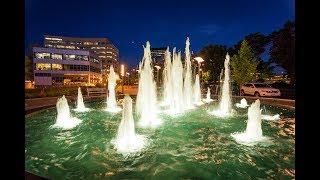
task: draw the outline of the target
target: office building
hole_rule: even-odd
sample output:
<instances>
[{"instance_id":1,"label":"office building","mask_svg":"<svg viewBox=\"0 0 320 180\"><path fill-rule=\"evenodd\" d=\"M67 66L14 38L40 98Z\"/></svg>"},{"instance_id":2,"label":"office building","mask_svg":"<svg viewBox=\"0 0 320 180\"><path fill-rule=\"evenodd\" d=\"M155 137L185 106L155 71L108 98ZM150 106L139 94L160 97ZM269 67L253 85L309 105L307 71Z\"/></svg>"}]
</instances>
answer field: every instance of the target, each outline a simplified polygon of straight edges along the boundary
<instances>
[{"instance_id":1,"label":"office building","mask_svg":"<svg viewBox=\"0 0 320 180\"><path fill-rule=\"evenodd\" d=\"M100 61L96 56L96 54L86 50L66 49L52 48L48 48L34 47L33 50L34 81L36 86L66 85L71 85L92 86L102 81L102 75L101 73L102 65Z\"/></svg>"}]
</instances>

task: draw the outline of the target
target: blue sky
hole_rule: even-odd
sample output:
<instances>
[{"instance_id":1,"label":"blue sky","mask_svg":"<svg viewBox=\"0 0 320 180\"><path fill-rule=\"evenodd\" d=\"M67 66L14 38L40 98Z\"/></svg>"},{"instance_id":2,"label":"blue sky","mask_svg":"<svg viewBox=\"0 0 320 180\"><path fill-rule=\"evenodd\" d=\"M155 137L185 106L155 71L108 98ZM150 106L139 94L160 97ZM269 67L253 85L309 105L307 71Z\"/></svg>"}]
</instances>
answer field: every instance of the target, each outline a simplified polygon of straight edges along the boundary
<instances>
[{"instance_id":1,"label":"blue sky","mask_svg":"<svg viewBox=\"0 0 320 180\"><path fill-rule=\"evenodd\" d=\"M37 43L42 44L44 34L53 35L89 37L107 37L117 46L120 52L120 61L125 62L132 66L137 65L141 58L143 49L142 48L146 41L150 41L152 47L159 47L166 46L175 47L183 51L186 37L189 36L191 43L191 50L197 51L207 44L219 44L231 46L238 42L250 33L259 32L267 34L277 29L281 28L286 21L295 19L295 4L294 0L226 0L222 1L208 0L163 0L159 1L143 0L127 1L121 0L86 0L82 1L70 0L25 0L25 10L26 14L25 19L25 43L26 47L31 43Z\"/></svg>"}]
</instances>

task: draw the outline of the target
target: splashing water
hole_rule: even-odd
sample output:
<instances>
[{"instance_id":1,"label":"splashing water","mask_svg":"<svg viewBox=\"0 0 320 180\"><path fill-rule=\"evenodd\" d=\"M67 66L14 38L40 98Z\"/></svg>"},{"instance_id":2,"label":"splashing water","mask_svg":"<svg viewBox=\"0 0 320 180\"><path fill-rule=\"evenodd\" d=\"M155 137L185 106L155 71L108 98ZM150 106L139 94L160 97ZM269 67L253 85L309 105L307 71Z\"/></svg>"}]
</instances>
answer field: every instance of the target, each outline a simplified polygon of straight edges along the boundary
<instances>
[{"instance_id":1,"label":"splashing water","mask_svg":"<svg viewBox=\"0 0 320 180\"><path fill-rule=\"evenodd\" d=\"M56 104L57 111L57 115L56 122L52 127L56 128L71 129L81 123L81 120L75 117L72 117L70 113L70 111L67 100L64 95L60 98L58 98L58 100Z\"/></svg>"},{"instance_id":2,"label":"splashing water","mask_svg":"<svg viewBox=\"0 0 320 180\"><path fill-rule=\"evenodd\" d=\"M104 110L106 111L114 113L116 113L122 110L121 108L117 106L117 103L115 93L115 89L117 77L117 75L114 70L113 66L111 64L108 79L108 89L107 104L107 108Z\"/></svg>"},{"instance_id":3,"label":"splashing water","mask_svg":"<svg viewBox=\"0 0 320 180\"><path fill-rule=\"evenodd\" d=\"M173 86L173 99L168 111L165 111L168 113L172 115L178 114L183 112L184 110L184 106L183 101L184 103L183 96L183 68L181 60L181 53L176 53L176 48L174 48L173 51L173 55L172 70L171 75Z\"/></svg>"},{"instance_id":4,"label":"splashing water","mask_svg":"<svg viewBox=\"0 0 320 180\"><path fill-rule=\"evenodd\" d=\"M219 109L217 110L211 111L210 114L211 114L222 117L230 116L231 114L231 107L230 82L230 69L229 65L230 61L230 57L227 53L226 58L224 64L224 70L225 68L224 75L224 79L222 87L222 91L221 98L219 105Z\"/></svg>"},{"instance_id":5,"label":"splashing water","mask_svg":"<svg viewBox=\"0 0 320 180\"><path fill-rule=\"evenodd\" d=\"M239 108L245 108L249 106L247 103L246 99L244 98L242 98L240 102L241 103L236 103L235 106Z\"/></svg>"},{"instance_id":6,"label":"splashing water","mask_svg":"<svg viewBox=\"0 0 320 180\"><path fill-rule=\"evenodd\" d=\"M203 100L204 102L209 103L213 101L213 99L211 99L211 96L210 89L208 86L207 90L206 99Z\"/></svg>"},{"instance_id":7,"label":"splashing water","mask_svg":"<svg viewBox=\"0 0 320 180\"><path fill-rule=\"evenodd\" d=\"M268 120L272 121L279 120L280 119L280 115L278 114L274 114L276 115L271 116L273 115L261 115L261 118L264 120Z\"/></svg>"},{"instance_id":8,"label":"splashing water","mask_svg":"<svg viewBox=\"0 0 320 180\"><path fill-rule=\"evenodd\" d=\"M198 106L202 105L203 103L201 100L201 92L200 83L199 74L197 74L196 77L194 88L194 98L195 96L194 100L194 104Z\"/></svg>"},{"instance_id":9,"label":"splashing water","mask_svg":"<svg viewBox=\"0 0 320 180\"><path fill-rule=\"evenodd\" d=\"M161 120L157 118L157 109L156 102L157 104L156 91L156 85L154 80L153 69L151 63L151 57L150 44L148 41L145 48L144 49L144 55L141 63L141 67L139 81L139 86L138 90L137 99L136 109L137 113L140 118L139 123L140 126L145 127L153 127L157 126L161 124Z\"/></svg>"},{"instance_id":10,"label":"splashing water","mask_svg":"<svg viewBox=\"0 0 320 180\"><path fill-rule=\"evenodd\" d=\"M77 106L75 110L74 108L74 111L81 112L85 112L89 110L89 108L86 108L84 104L83 97L81 92L81 88L79 86L78 91L77 102Z\"/></svg>"},{"instance_id":11,"label":"splashing water","mask_svg":"<svg viewBox=\"0 0 320 180\"><path fill-rule=\"evenodd\" d=\"M145 137L141 135L137 135L135 132L135 128L133 116L132 111L132 100L130 96L126 95L124 98L124 103L121 122L118 128L117 135L115 139L112 142L119 153L121 153L125 155L129 153L133 153L138 151L142 149L144 147L145 143Z\"/></svg>"},{"instance_id":12,"label":"splashing water","mask_svg":"<svg viewBox=\"0 0 320 180\"><path fill-rule=\"evenodd\" d=\"M248 109L248 119L247 124L246 131L242 133L236 133L231 135L238 143L251 146L252 145L254 145L259 142L267 139L267 137L264 137L263 134L261 126L261 118L260 101L258 98Z\"/></svg>"},{"instance_id":13,"label":"splashing water","mask_svg":"<svg viewBox=\"0 0 320 180\"><path fill-rule=\"evenodd\" d=\"M165 53L165 60L163 73L164 91L163 100L161 104L161 106L168 106L172 103L173 97L172 92L173 94L173 87L171 73L172 73L171 70L172 67L171 56L169 49L169 47L167 47L167 49Z\"/></svg>"},{"instance_id":14,"label":"splashing water","mask_svg":"<svg viewBox=\"0 0 320 180\"><path fill-rule=\"evenodd\" d=\"M190 49L190 44L189 37L187 37L185 49L185 69L184 86L183 92L184 98L184 103L185 109L192 109L194 108L193 103L193 96L192 79L191 63L190 56L191 58Z\"/></svg>"}]
</instances>

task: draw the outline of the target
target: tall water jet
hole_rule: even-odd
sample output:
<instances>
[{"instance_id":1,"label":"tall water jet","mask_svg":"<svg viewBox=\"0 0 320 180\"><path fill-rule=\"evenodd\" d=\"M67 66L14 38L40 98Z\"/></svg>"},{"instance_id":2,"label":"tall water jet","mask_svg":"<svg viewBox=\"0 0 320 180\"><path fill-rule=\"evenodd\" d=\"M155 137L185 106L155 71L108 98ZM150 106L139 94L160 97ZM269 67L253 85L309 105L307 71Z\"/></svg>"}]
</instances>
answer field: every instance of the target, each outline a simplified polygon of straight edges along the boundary
<instances>
[{"instance_id":1,"label":"tall water jet","mask_svg":"<svg viewBox=\"0 0 320 180\"><path fill-rule=\"evenodd\" d=\"M150 44L148 41L145 48L144 49L144 55L141 63L141 67L139 79L139 86L138 90L137 99L136 109L137 113L140 118L139 123L142 127L154 127L160 125L161 123L160 119L158 119L157 114L157 108L156 104L157 100L156 95L156 84L154 80L153 72L153 68L151 64L151 57Z\"/></svg>"},{"instance_id":2,"label":"tall water jet","mask_svg":"<svg viewBox=\"0 0 320 180\"><path fill-rule=\"evenodd\" d=\"M117 151L123 154L132 153L138 151L144 147L145 142L145 138L141 135L137 135L135 132L135 128L132 110L132 100L130 96L126 95L124 98L124 102L121 122L118 128L117 135L113 143L114 144Z\"/></svg>"},{"instance_id":3,"label":"tall water jet","mask_svg":"<svg viewBox=\"0 0 320 180\"><path fill-rule=\"evenodd\" d=\"M263 136L263 134L261 126L261 118L260 101L258 98L248 109L248 119L247 124L246 131L242 133L236 133L231 135L237 142L242 144L249 145L253 145L259 142L259 141L266 140L267 138Z\"/></svg>"},{"instance_id":4,"label":"tall water jet","mask_svg":"<svg viewBox=\"0 0 320 180\"><path fill-rule=\"evenodd\" d=\"M64 95L60 98L58 98L56 105L57 110L57 114L56 123L51 127L58 128L69 129L73 128L82 122L81 121L81 120L75 117L72 117L70 113L70 111L67 100Z\"/></svg>"},{"instance_id":5,"label":"tall water jet","mask_svg":"<svg viewBox=\"0 0 320 180\"><path fill-rule=\"evenodd\" d=\"M122 110L121 108L117 106L117 103L115 93L115 89L117 77L117 75L114 70L113 66L111 64L108 79L108 89L107 104L107 108L105 109L106 111L116 113Z\"/></svg>"},{"instance_id":6,"label":"tall water jet","mask_svg":"<svg viewBox=\"0 0 320 180\"><path fill-rule=\"evenodd\" d=\"M173 52L172 72L171 76L173 85L173 101L170 105L170 108L169 113L172 114L176 114L181 113L184 111L183 96L183 68L181 60L181 53L176 53L176 49L174 47Z\"/></svg>"},{"instance_id":7,"label":"tall water jet","mask_svg":"<svg viewBox=\"0 0 320 180\"><path fill-rule=\"evenodd\" d=\"M213 101L213 99L211 99L211 96L210 89L208 86L207 90L206 99L203 100L204 102L209 103Z\"/></svg>"},{"instance_id":8,"label":"tall water jet","mask_svg":"<svg viewBox=\"0 0 320 180\"><path fill-rule=\"evenodd\" d=\"M163 73L163 84L164 88L163 95L163 100L161 104L161 106L168 106L172 103L173 97L172 92L173 94L173 87L171 73L172 73L171 71L172 67L171 56L169 49L169 47L167 47L167 49L165 53L165 59Z\"/></svg>"},{"instance_id":9,"label":"tall water jet","mask_svg":"<svg viewBox=\"0 0 320 180\"><path fill-rule=\"evenodd\" d=\"M89 110L89 108L86 108L84 104L83 97L81 92L81 88L79 86L78 91L77 101L77 105L76 109L74 109L75 111L80 112L85 112Z\"/></svg>"},{"instance_id":10,"label":"tall water jet","mask_svg":"<svg viewBox=\"0 0 320 180\"><path fill-rule=\"evenodd\" d=\"M241 103L236 103L235 106L239 108L245 108L249 106L247 103L246 99L244 98L242 98L240 102Z\"/></svg>"},{"instance_id":11,"label":"tall water jet","mask_svg":"<svg viewBox=\"0 0 320 180\"><path fill-rule=\"evenodd\" d=\"M193 103L193 96L192 81L192 77L191 60L190 48L190 44L189 37L187 37L185 49L185 71L183 92L184 98L184 103L185 109L190 109L194 108Z\"/></svg>"},{"instance_id":12,"label":"tall water jet","mask_svg":"<svg viewBox=\"0 0 320 180\"><path fill-rule=\"evenodd\" d=\"M198 106L202 105L203 103L201 100L201 93L200 82L199 73L198 75L197 73L195 82L194 87L194 104L196 104Z\"/></svg>"},{"instance_id":13,"label":"tall water jet","mask_svg":"<svg viewBox=\"0 0 320 180\"><path fill-rule=\"evenodd\" d=\"M230 69L229 65L230 61L230 57L227 52L226 58L224 64L224 79L222 87L221 97L219 105L219 109L217 110L212 111L211 114L218 116L223 117L231 115L231 104L230 85Z\"/></svg>"}]
</instances>

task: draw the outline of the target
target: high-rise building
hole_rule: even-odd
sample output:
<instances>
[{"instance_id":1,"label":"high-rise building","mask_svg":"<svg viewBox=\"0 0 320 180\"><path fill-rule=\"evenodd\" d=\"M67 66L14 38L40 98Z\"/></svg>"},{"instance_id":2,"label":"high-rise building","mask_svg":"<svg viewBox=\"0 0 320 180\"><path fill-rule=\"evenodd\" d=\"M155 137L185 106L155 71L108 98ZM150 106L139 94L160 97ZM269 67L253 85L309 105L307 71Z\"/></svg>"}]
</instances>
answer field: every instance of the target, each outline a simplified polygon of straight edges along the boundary
<instances>
[{"instance_id":1,"label":"high-rise building","mask_svg":"<svg viewBox=\"0 0 320 180\"><path fill-rule=\"evenodd\" d=\"M100 61L91 51L70 49L49 48L33 47L33 55L34 77L34 82L36 86L66 85L73 85L90 86L95 85L102 82L102 78L101 69L102 65Z\"/></svg>"},{"instance_id":2,"label":"high-rise building","mask_svg":"<svg viewBox=\"0 0 320 180\"><path fill-rule=\"evenodd\" d=\"M158 48L153 48L149 49L151 50L151 57L154 65L158 65L162 67L163 67L164 62L165 58L165 52L167 48L165 47L162 47Z\"/></svg>"},{"instance_id":3,"label":"high-rise building","mask_svg":"<svg viewBox=\"0 0 320 180\"><path fill-rule=\"evenodd\" d=\"M102 64L102 72L104 75L105 69L109 69L110 65L113 65L115 69L118 69L119 61L119 52L117 48L106 38L91 38L69 37L45 35L44 38L44 46L47 48L68 49L75 50L79 50L90 51L90 53L95 54L95 55L99 61L100 60Z\"/></svg>"}]
</instances>

